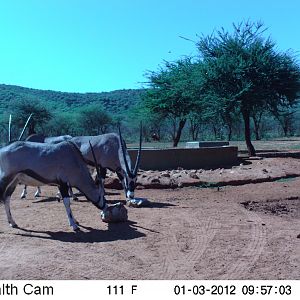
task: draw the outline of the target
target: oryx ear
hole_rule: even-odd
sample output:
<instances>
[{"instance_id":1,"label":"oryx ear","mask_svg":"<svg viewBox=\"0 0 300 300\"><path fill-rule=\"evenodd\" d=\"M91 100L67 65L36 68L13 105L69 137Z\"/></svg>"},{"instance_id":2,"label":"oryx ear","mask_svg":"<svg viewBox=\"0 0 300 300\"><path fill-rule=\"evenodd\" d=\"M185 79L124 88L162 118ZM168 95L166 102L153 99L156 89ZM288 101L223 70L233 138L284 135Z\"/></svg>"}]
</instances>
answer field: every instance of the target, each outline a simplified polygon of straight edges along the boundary
<instances>
[{"instance_id":1,"label":"oryx ear","mask_svg":"<svg viewBox=\"0 0 300 300\"><path fill-rule=\"evenodd\" d=\"M93 157L94 161L97 174L98 179L101 180L101 173L99 169L99 167L94 151L93 147L90 141L89 142L89 143ZM100 167L101 169L101 166Z\"/></svg>"},{"instance_id":2,"label":"oryx ear","mask_svg":"<svg viewBox=\"0 0 300 300\"><path fill-rule=\"evenodd\" d=\"M33 114L34 113L31 113L28 118L26 122L20 135L18 139L20 141L23 136L26 129Z\"/></svg>"}]
</instances>

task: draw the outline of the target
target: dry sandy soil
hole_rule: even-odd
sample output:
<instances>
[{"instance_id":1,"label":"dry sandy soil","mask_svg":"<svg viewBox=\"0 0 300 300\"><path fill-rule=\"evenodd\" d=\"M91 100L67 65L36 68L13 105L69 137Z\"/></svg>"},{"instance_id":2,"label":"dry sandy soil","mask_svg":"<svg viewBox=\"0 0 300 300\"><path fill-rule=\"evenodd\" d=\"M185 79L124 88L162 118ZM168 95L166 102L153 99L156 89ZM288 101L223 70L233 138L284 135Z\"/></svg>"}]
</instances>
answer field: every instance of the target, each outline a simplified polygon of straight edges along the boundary
<instances>
[{"instance_id":1,"label":"dry sandy soil","mask_svg":"<svg viewBox=\"0 0 300 300\"><path fill-rule=\"evenodd\" d=\"M7 224L3 206L0 207L0 279L300 279L300 160L291 158L275 158L249 161L245 164L228 169L161 172L142 173L139 179L140 186L136 193L137 197L147 198L151 203L150 207L128 208L129 222L114 224L103 223L96 208L82 197L72 204L74 214L81 225L81 232L73 233L67 222L67 218L63 204L55 201L56 187L46 187L42 190L45 196L34 200L34 188L29 189L28 200L19 200L21 187L17 188L12 199L12 213L21 229L12 229ZM124 199L122 191L108 189L107 199L112 203L116 200ZM171 188L158 189L162 187L169 187L164 182L172 182ZM151 184L154 177L155 185Z\"/></svg>"}]
</instances>

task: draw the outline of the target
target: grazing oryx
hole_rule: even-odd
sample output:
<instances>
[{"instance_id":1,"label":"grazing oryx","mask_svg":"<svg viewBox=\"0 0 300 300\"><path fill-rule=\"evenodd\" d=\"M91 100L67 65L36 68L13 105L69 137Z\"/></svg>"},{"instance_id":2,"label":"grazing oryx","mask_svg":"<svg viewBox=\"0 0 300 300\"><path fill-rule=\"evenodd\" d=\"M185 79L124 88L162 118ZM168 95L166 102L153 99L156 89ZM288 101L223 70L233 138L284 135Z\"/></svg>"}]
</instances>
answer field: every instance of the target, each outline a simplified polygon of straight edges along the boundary
<instances>
[{"instance_id":1,"label":"grazing oryx","mask_svg":"<svg viewBox=\"0 0 300 300\"><path fill-rule=\"evenodd\" d=\"M32 134L26 138L26 141L42 143L45 143L54 144L69 140L73 137L69 135L58 136L52 137L46 137L42 134ZM21 199L25 199L27 194L27 185L25 185L22 192L21 197ZM34 196L38 198L41 194L41 190L39 186L38 186Z\"/></svg>"},{"instance_id":2,"label":"grazing oryx","mask_svg":"<svg viewBox=\"0 0 300 300\"><path fill-rule=\"evenodd\" d=\"M132 168L130 158L119 128L119 135L114 133L110 133L97 136L82 136L74 137L70 140L77 145L88 165L95 166L91 151L90 152L89 141L90 141L93 147L97 161L101 164L102 168L101 176L104 180L106 173L106 169L116 172L123 185L126 199L130 200L134 198L134 192L140 160L142 141L142 130L140 130L140 137L139 148L134 168Z\"/></svg>"},{"instance_id":3,"label":"grazing oryx","mask_svg":"<svg viewBox=\"0 0 300 300\"><path fill-rule=\"evenodd\" d=\"M57 144L52 144L28 142L19 142L10 143L11 144L0 149L0 201L4 202L7 218L10 226L17 227L10 210L10 198L18 183L27 184L31 186L48 185L56 185L60 190L67 213L70 225L75 231L79 230L77 223L73 216L70 206L68 190L68 186L74 186L86 196L86 198L105 213L108 207L106 202L102 180L99 180L95 183L79 150L72 142L64 142ZM100 176L100 170L96 167L99 178ZM94 165L99 166L95 160Z\"/></svg>"}]
</instances>

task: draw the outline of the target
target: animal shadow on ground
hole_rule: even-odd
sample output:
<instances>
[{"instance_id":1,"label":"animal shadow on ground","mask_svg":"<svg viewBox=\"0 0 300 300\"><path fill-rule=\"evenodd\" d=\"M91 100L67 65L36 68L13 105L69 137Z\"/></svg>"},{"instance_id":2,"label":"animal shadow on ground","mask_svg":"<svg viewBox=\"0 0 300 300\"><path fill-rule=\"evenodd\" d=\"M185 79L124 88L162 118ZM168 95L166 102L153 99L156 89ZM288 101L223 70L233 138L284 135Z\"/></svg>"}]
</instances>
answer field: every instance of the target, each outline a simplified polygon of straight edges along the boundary
<instances>
[{"instance_id":1,"label":"animal shadow on ground","mask_svg":"<svg viewBox=\"0 0 300 300\"><path fill-rule=\"evenodd\" d=\"M157 202L150 202L149 206L145 206L145 208L149 207L150 208L166 208L170 207L179 206L174 204L169 203Z\"/></svg>"},{"instance_id":2,"label":"animal shadow on ground","mask_svg":"<svg viewBox=\"0 0 300 300\"><path fill-rule=\"evenodd\" d=\"M146 201L148 202L144 205L143 203L141 206L131 206L129 207L136 208L165 208L170 207L177 206L177 205L169 203L158 202ZM107 203L112 205L118 203L123 203L121 204L126 205L126 200L111 200L107 199ZM148 200L149 199L143 198L137 198L140 199Z\"/></svg>"},{"instance_id":3,"label":"animal shadow on ground","mask_svg":"<svg viewBox=\"0 0 300 300\"><path fill-rule=\"evenodd\" d=\"M57 202L61 200L56 197L48 197L46 198L45 198L38 200L33 201L32 203L38 203L53 202Z\"/></svg>"},{"instance_id":4,"label":"animal shadow on ground","mask_svg":"<svg viewBox=\"0 0 300 300\"><path fill-rule=\"evenodd\" d=\"M120 192L109 192L105 191L105 195L119 195L122 193ZM79 196L84 196L81 192L77 192L73 194L75 195L73 196L81 197Z\"/></svg>"},{"instance_id":5,"label":"animal shadow on ground","mask_svg":"<svg viewBox=\"0 0 300 300\"><path fill-rule=\"evenodd\" d=\"M145 234L138 231L137 226L133 226L137 223L136 222L128 221L127 222L117 223L108 223L108 230L103 230L97 229L90 227L79 225L85 231L74 232L50 231L46 231L30 230L23 228L17 228L23 233L15 233L15 235L31 238L38 238L42 239L55 240L63 242L80 243L94 243L107 242L119 240L129 240L138 238L146 236Z\"/></svg>"},{"instance_id":6,"label":"animal shadow on ground","mask_svg":"<svg viewBox=\"0 0 300 300\"><path fill-rule=\"evenodd\" d=\"M124 205L126 205L126 200L112 200L106 199L107 204L111 204L122 203Z\"/></svg>"}]
</instances>

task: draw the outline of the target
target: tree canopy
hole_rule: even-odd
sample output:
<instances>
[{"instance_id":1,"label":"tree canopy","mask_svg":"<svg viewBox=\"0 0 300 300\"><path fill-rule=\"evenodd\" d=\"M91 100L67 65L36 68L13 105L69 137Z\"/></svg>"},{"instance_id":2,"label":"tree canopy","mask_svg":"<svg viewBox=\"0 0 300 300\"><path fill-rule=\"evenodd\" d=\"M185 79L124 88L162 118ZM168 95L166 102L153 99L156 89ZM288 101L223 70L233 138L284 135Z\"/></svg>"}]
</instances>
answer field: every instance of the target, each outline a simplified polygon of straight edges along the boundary
<instances>
[{"instance_id":1,"label":"tree canopy","mask_svg":"<svg viewBox=\"0 0 300 300\"><path fill-rule=\"evenodd\" d=\"M97 135L107 133L108 129L108 128L112 123L113 122L112 117L108 113L104 111L103 107L101 105L93 104L82 108L78 110L78 126L82 128L83 130L83 134L86 135Z\"/></svg>"},{"instance_id":2,"label":"tree canopy","mask_svg":"<svg viewBox=\"0 0 300 300\"><path fill-rule=\"evenodd\" d=\"M144 97L144 104L152 113L160 115L171 120L174 126L173 139L173 146L176 147L180 139L181 133L189 115L192 111L196 109L197 103L197 97L195 87L195 65L189 57L175 62L166 62L164 67L163 67L157 72L150 72L148 75L149 83L150 87Z\"/></svg>"},{"instance_id":3,"label":"tree canopy","mask_svg":"<svg viewBox=\"0 0 300 300\"><path fill-rule=\"evenodd\" d=\"M245 131L245 138L248 150L250 155L255 155L255 150L251 142L250 121L251 114L262 109L278 113L282 108L291 106L295 104L299 96L300 84L300 71L295 58L289 52L280 52L276 50L274 41L273 43L270 38L264 38L263 34L266 30L262 23L243 22L234 26L233 34L222 29L215 34L207 37L201 37L197 45L203 64L200 75L203 83L202 88L207 98L217 100L217 106L224 107L227 112L236 112L241 114L244 121Z\"/></svg>"}]
</instances>

